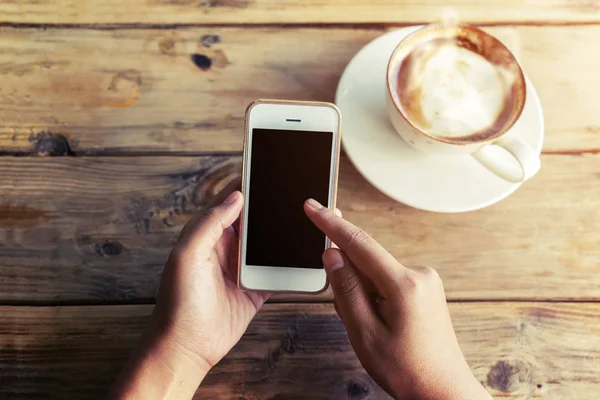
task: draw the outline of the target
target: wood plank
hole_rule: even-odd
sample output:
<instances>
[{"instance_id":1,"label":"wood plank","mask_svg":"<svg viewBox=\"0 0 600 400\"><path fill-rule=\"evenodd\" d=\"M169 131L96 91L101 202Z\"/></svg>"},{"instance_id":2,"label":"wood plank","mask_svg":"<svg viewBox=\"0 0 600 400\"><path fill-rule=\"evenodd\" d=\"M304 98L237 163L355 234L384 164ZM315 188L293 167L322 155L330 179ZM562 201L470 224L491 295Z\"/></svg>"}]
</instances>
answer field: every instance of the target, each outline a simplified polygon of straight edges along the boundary
<instances>
[{"instance_id":1,"label":"wood plank","mask_svg":"<svg viewBox=\"0 0 600 400\"><path fill-rule=\"evenodd\" d=\"M525 399L535 398L592 400L600 397L600 305L579 303L452 303L450 309L459 342L475 375L496 398ZM72 306L68 307L0 307L0 349L0 398L5 399L98 399L105 394L147 323L152 306ZM195 399L301 399L388 399L362 368L347 341L345 332L331 305L269 305L263 308L235 348L209 375L197 393Z\"/></svg>"},{"instance_id":2,"label":"wood plank","mask_svg":"<svg viewBox=\"0 0 600 400\"><path fill-rule=\"evenodd\" d=\"M84 3L74 0L62 0L49 2L2 0L0 4L0 22L57 24L201 24L245 23L380 23L419 22L459 17L463 21L480 22L596 22L600 21L600 4L597 0L581 1L555 0L514 0L508 1L488 0L455 2L451 6L445 0L433 0L417 2L405 0L383 0L375 1L337 0L333 1L313 0L306 1L292 0L179 0L175 1L161 0L131 0L124 3L116 0L89 0Z\"/></svg>"},{"instance_id":3,"label":"wood plank","mask_svg":"<svg viewBox=\"0 0 600 400\"><path fill-rule=\"evenodd\" d=\"M600 155L576 156L553 156L542 156L542 168L538 175L505 200L484 210L462 214L435 214L416 210L390 200L365 181L354 168L344 167L339 192L339 205L346 218L369 232L398 259L406 264L427 265L436 268L442 276L447 294L452 299L520 299L552 298L573 299L599 299L595 288L600 288L600 188Z\"/></svg>"},{"instance_id":4,"label":"wood plank","mask_svg":"<svg viewBox=\"0 0 600 400\"><path fill-rule=\"evenodd\" d=\"M194 157L0 157L0 302L112 302L123 303L153 300L163 265L180 229L190 215L204 206L210 197L239 173L240 159L236 155ZM576 156L543 155L541 173L505 201L483 210L466 214L438 214L418 211L391 200L370 186L344 157L340 166L339 205L346 218L367 230L403 263L431 265L440 271L449 299L600 299L600 193L599 176L600 155ZM279 300L302 299L306 301L331 299L330 293L317 298L281 296Z\"/></svg>"},{"instance_id":5,"label":"wood plank","mask_svg":"<svg viewBox=\"0 0 600 400\"><path fill-rule=\"evenodd\" d=\"M243 119L246 105L257 98L278 98L333 101L338 80L346 64L362 46L387 30L383 29L356 29L220 28L205 27L173 30L151 29L146 30L32 29L0 28L0 152L47 152L49 147L60 153L71 151L80 154L150 152L196 152L240 151L242 144ZM595 108L596 88L600 86L600 57L589 57L589 49L596 48L600 32L600 26L552 26L540 27L519 26L489 28L515 51L540 93L546 116L546 152L600 151L600 116Z\"/></svg>"}]
</instances>

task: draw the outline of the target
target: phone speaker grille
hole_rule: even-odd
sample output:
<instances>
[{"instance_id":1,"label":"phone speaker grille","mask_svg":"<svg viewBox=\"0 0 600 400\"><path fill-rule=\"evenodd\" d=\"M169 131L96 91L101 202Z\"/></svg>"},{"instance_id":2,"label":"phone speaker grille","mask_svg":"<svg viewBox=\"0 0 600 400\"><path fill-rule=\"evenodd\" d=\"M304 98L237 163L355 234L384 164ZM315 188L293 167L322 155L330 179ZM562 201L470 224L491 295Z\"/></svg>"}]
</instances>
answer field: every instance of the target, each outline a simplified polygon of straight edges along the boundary
<instances>
[{"instance_id":1,"label":"phone speaker grille","mask_svg":"<svg viewBox=\"0 0 600 400\"><path fill-rule=\"evenodd\" d=\"M289 118L291 119L287 119L284 121L289 122L301 122L301 119L295 119Z\"/></svg>"}]
</instances>

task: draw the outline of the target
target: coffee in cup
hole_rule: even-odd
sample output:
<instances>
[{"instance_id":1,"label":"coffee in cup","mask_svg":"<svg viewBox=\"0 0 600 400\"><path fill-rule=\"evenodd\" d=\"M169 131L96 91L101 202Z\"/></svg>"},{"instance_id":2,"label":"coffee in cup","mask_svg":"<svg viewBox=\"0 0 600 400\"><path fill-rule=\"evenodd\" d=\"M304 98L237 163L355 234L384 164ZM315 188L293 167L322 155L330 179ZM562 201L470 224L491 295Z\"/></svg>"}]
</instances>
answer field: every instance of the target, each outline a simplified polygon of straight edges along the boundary
<instances>
[{"instance_id":1,"label":"coffee in cup","mask_svg":"<svg viewBox=\"0 0 600 400\"><path fill-rule=\"evenodd\" d=\"M395 49L388 64L387 83L388 113L395 128L408 144L422 151L447 154L470 153L480 162L497 175L511 182L521 182L534 175L539 169L539 156L525 143L517 137L506 138L507 133L521 115L526 99L526 82L520 66L510 51L496 38L472 25L428 25L405 38ZM487 149L490 145L504 147L520 164L520 171L512 170Z\"/></svg>"}]
</instances>

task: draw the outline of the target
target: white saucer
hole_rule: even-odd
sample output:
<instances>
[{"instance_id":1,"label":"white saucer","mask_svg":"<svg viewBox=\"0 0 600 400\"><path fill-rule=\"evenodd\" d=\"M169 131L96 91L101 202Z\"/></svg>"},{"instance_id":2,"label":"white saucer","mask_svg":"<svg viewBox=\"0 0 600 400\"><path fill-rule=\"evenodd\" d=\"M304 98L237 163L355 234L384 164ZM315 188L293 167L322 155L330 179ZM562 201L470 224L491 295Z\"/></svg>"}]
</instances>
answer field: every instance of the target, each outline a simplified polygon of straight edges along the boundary
<instances>
[{"instance_id":1,"label":"white saucer","mask_svg":"<svg viewBox=\"0 0 600 400\"><path fill-rule=\"evenodd\" d=\"M337 88L336 103L343 115L343 130L342 139L344 150L360 173L375 187L393 199L418 209L439 212L462 212L476 210L501 201L516 190L521 184L508 183L490 172L469 155L443 157L421 153L408 146L395 131L386 112L385 79L388 60L396 45L405 37L421 27L413 26L388 33L369 43L358 52L345 69ZM544 134L543 112L538 95L530 80L527 78L527 100L521 117L511 130L509 135L518 135L531 145L534 150L541 152Z\"/></svg>"}]
</instances>

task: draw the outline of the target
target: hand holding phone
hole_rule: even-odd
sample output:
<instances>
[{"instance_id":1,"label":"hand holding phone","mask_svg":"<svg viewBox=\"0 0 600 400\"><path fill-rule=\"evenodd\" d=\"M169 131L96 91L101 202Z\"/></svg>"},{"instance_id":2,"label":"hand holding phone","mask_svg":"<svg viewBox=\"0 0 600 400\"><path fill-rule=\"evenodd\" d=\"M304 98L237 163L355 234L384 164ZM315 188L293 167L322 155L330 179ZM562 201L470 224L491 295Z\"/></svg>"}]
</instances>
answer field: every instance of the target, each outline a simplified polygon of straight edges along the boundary
<instances>
[{"instance_id":1,"label":"hand holding phone","mask_svg":"<svg viewBox=\"0 0 600 400\"><path fill-rule=\"evenodd\" d=\"M338 109L331 103L274 101L260 100L249 106L246 116L243 176L244 207L241 220L238 285L243 289L269 291L290 291L316 293L326 289L327 281L321 258L323 251L330 246L329 239L309 221L303 210L303 204L309 198L314 198L331 209L335 208L339 154L341 117Z\"/></svg>"},{"instance_id":2,"label":"hand holding phone","mask_svg":"<svg viewBox=\"0 0 600 400\"><path fill-rule=\"evenodd\" d=\"M237 189L236 182L226 188L214 198L214 208L209 204L203 212L196 215L187 223L169 257L162 276L156 304L150 323L136 350L114 386L108 398L112 400L138 398L147 400L158 399L191 399L206 374L238 341L254 316L269 296L267 292L241 292L236 285L238 235L234 227L243 205L242 195Z\"/></svg>"}]
</instances>

